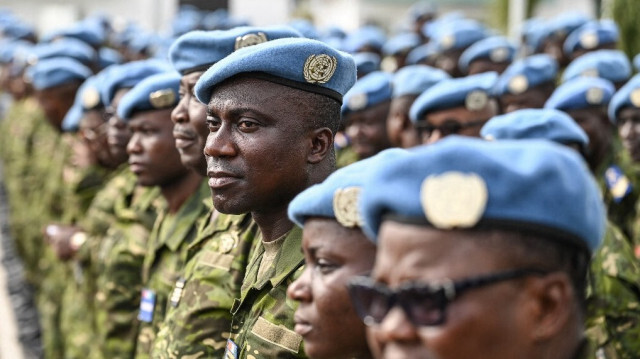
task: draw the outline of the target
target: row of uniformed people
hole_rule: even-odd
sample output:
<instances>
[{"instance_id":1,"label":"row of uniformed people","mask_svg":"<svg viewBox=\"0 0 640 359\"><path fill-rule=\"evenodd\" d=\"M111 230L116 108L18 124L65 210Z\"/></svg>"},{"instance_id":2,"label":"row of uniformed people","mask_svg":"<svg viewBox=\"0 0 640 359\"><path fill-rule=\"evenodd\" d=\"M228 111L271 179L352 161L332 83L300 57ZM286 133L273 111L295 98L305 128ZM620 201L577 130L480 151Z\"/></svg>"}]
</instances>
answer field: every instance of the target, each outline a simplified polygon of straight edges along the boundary
<instances>
[{"instance_id":1,"label":"row of uniformed people","mask_svg":"<svg viewBox=\"0 0 640 359\"><path fill-rule=\"evenodd\" d=\"M271 71L276 73L276 79L267 76L268 80L266 81L274 81L279 84L285 84L285 86L292 86L298 88L300 85L290 83L288 80L293 80L287 77L294 77L293 81L304 82L315 84L322 84L324 80L323 78L328 75L330 79L333 75L332 68L333 70L336 64L332 64L331 58L328 59L323 57L317 60L314 58L309 57L307 62L309 62L308 67L306 63L302 65L302 74L298 73L294 75L287 75L283 69L276 68L268 61L257 61L256 68L243 69L239 72L254 72L256 71L269 73ZM277 342L280 345L275 347L283 347L291 349L295 343L301 344L298 338L293 333L281 330L275 330L278 329L268 325L278 321L276 314L269 313L269 315L254 317L245 312L251 319L250 321L251 329L251 335L246 331L243 332L244 328L242 328L240 324L236 329L238 331L233 334L240 334L241 342L240 352L244 351L246 356L249 345L247 341L254 340L253 335L257 336L262 339L270 340L272 341L276 338L282 340ZM255 223L253 229L245 228L239 230L236 236L231 235L230 237L226 231L220 231L218 227L218 232L226 232L218 234L222 237L220 239L212 242L211 245L213 249L204 250L204 244L200 241L202 248L195 247L190 250L195 251L201 256L196 262L192 262L194 267L199 267L202 262L214 263L213 268L220 269L220 265L228 270L232 268L230 261L231 257L222 255L219 253L226 254L233 249L238 247L239 238L243 238L244 235L257 229ZM278 247L285 245L277 240L271 241L262 239L264 243L271 243L269 244L264 244L264 249L259 248L257 249L258 253L254 253L255 257L255 261L252 261L249 265L255 272L250 272L250 278L252 278L259 282L258 285L253 287L254 291L252 292L258 292L264 288L256 288L261 287L265 284L264 281L260 281L262 275L269 275L269 264L273 265L274 261L276 263L273 274L280 274L284 275L287 273L279 273L277 264L280 261L277 261L279 251L284 249L284 247ZM162 324L155 323L160 326L160 329L154 329L148 326L141 330L140 343L143 343L139 347L149 345L153 342L153 338L155 331L158 331L169 338L165 341L157 340L157 342L164 342L168 347L173 340L174 345L182 345L174 343L177 342L185 344L189 342L183 338L179 340L175 339L176 332L182 331L184 336L192 335L194 331L187 327L190 325L189 321L194 319L190 318L188 313L183 313L187 318L183 317L184 321L172 327L167 324L163 332ZM167 301L167 289L158 288L154 289L149 287L144 293L144 299L142 303L141 308L146 310L141 311L141 320L147 319L152 322L155 320L162 321L161 314L154 313L157 311L161 312L163 306L153 302L158 301L158 302ZM172 306L175 301L177 307L181 307L180 304L183 295L187 295L188 292L192 295L202 295L203 292L199 290L194 291L190 290L185 290L186 287L190 285L201 285L202 283L197 282L206 282L206 279L194 281L184 277L181 277L176 279L175 286L171 294ZM236 182L236 177L243 177L239 174L235 174L229 169L224 169L224 166L222 171L221 169L218 177L215 171L211 171L213 178L209 181L211 186L215 188L220 187L219 192L221 192L219 200L222 202L218 206L223 206L226 199L223 193L224 192L223 188L230 186L226 182ZM112 290L119 295L126 291L131 289L130 293L139 293L136 287L136 283L131 283L130 288L127 282L121 283L118 281L127 280L131 280L134 278L127 278L117 277L115 270L108 270L104 272L105 276L114 275L116 280L104 282L105 286L104 285L105 290ZM272 239L276 239L273 232L281 232L281 228L277 227L277 220L273 223L269 223L264 219L261 227L259 219L263 219L265 215L269 215L272 213L259 213L263 208L257 209L255 215L252 210L247 211L246 209L242 212L252 212L253 217L256 221L257 225L260 229L261 234L263 237L266 230ZM205 224L204 223L202 232L216 228L219 220L227 228L231 221L232 225L235 219L237 224L241 226L247 226L252 227L246 222L250 222L246 220L232 218L220 219L218 218L225 218L225 215L219 215L214 213L206 217L212 220ZM186 133L181 133L181 131L177 129L176 134L177 139L176 144L180 152L182 158L184 159L184 155L187 149L193 146L193 142L197 142L192 132L191 138L187 130ZM205 349L200 349L204 351L212 349L220 349L224 344L224 340L216 340L214 335L205 336L207 338L199 340L200 345L203 345ZM269 307L280 301L278 300L283 300L282 292L277 292L274 287L274 292L272 296L262 297L262 302L256 298L250 298L260 303L260 305ZM236 156L232 147L231 152L226 154L224 152L229 152L228 148L223 148L222 152L220 152L220 148L212 147L207 154L212 158L223 157L231 157ZM482 103L487 101L488 97L486 93L484 95L476 93L469 101L471 108L478 108ZM84 231L76 231L74 228L73 233L73 240L69 242L75 246L81 245L82 248L85 243L92 242L82 238L84 237L78 234L87 233ZM159 234L164 226L171 228L171 223L165 225L163 220L158 222L153 230L158 232L149 239L153 244L154 238L158 241L158 237L165 237ZM267 126L267 124L260 124L258 120L257 123L251 123L251 121L242 122L242 125L238 131L243 130L250 133L256 129L250 129L252 126L255 127ZM191 51L185 51L185 56L193 56L193 53L198 53L198 51L203 51L207 50L202 43L198 43L196 38L194 45L190 45L195 49ZM122 153L122 148L123 142L126 147L127 140L122 140L118 141L117 133L110 143L116 146L120 141L120 153ZM127 253L131 253L140 248L136 248L135 243L130 243L131 247L119 248ZM154 195L159 198L163 196L165 200L169 201L169 197L176 194L170 191L166 191L170 194L164 194L164 191L158 191L163 193ZM289 258L292 262L282 263L285 268L279 268L281 270L289 269L289 266L294 266L299 265L299 261L297 264L292 258ZM451 97L464 97L465 102L467 102L466 90L462 89L460 93L450 94ZM153 253L149 255L152 259L142 259L142 266L146 268L148 265L153 267L153 263L146 264L145 261L154 261L153 257L157 254ZM112 246L117 242L127 242L123 241L117 240L117 233L115 239L99 241L99 246L103 243L108 244L110 241ZM131 317L131 309L127 311L130 317L125 319L121 318L120 324L132 324ZM326 97L333 98L340 97L334 93L328 91L322 90L322 94ZM66 247L62 244L66 241L60 240L54 233L51 237L55 239L54 242L57 246L59 243L61 247ZM136 168L142 172L145 172L139 168L145 168L144 163L134 163L132 168ZM184 101L184 97L191 97L188 88L182 90L183 95L181 101ZM222 122L214 122L217 120L213 120L213 124L209 124L210 130L212 126L217 130L216 126L222 126ZM270 349L277 349L275 348L269 348L259 349L253 349L264 355L265 351L269 352ZM203 306L210 306L209 309L219 309L215 303L212 304L202 303ZM200 301L202 301L202 298L195 300L196 303L195 308L186 308L186 311L197 309ZM206 63L204 64L198 64L200 74L201 76L204 68L203 66L210 65L210 63ZM168 243L156 243L159 245L166 245L169 250L175 252L178 250L170 248L171 244ZM140 90L143 94L141 97L143 102L147 101L152 104L154 103L144 96L144 90ZM220 274L215 272L209 273L205 273L204 275L210 278ZM233 35L232 38L235 48L235 43L236 39L241 38L243 35ZM249 43L256 42L252 35L245 39ZM229 70L224 70L232 72L236 71L233 64L229 64ZM203 136L199 136L199 143L201 147L204 145ZM202 118L204 108L200 104L199 113ZM236 304L242 309L243 298ZM208 321L204 315L200 318L206 323L212 323ZM225 286L213 284L211 288L219 288ZM320 109L311 107L308 111L320 111ZM282 286L282 282L270 283L275 286L279 285ZM166 258L173 258L170 260L178 260L176 256L169 256ZM162 292L165 298L158 297L158 292ZM306 91L312 91L308 88L308 85L302 86ZM158 94L161 103L166 99ZM134 207L133 202L130 202L124 205ZM246 269L241 264L238 270L242 271ZM366 105L370 98L365 96L364 100ZM198 76L193 74L191 80L196 80ZM164 349L160 349L161 352L166 353L172 353ZM56 227L54 232L61 231L61 227ZM229 346L232 352L234 349L233 342ZM450 92L456 92L455 89L460 86L456 85ZM127 150L133 155L135 148ZM125 267L117 265L111 269L121 268ZM348 86L339 89L345 92ZM118 128L117 123L113 126L109 126L116 129ZM220 165L215 164L209 166L215 168ZM68 233L59 237L70 237ZM345 104L351 104L351 101L346 101L345 97ZM193 268L194 273L201 269ZM171 273L164 277L172 278ZM202 158L200 163L201 173L202 171ZM314 100L317 101L326 100L323 98ZM163 229L171 233L172 229ZM209 300L215 302L215 297L212 299L206 298ZM184 346L190 349L184 349L187 350L194 348L189 348L189 344ZM107 248L104 250L116 250L112 248ZM121 334L126 331L122 330L117 334ZM324 117L328 116L328 113L323 113ZM233 208L236 204L232 203L230 206ZM179 124L179 119L173 119ZM281 241L288 242L283 237ZM299 81L303 78L300 76L304 76L304 81ZM214 84L218 82L220 80L214 80ZM126 217L126 210L122 215ZM183 83L184 81L187 76L183 76ZM144 129L140 132L147 131L149 129ZM164 156L163 159L168 159L169 157ZM131 220L131 218L127 218L122 220ZM278 195L276 200L281 200ZM193 87L196 81L190 85ZM313 181L319 181L316 177ZM166 203L160 206L162 207L166 206ZM269 222L273 220L270 216ZM243 225L239 222L245 222L245 224ZM122 115L122 117L127 117L127 115ZM243 126L248 126L249 128L241 127ZM133 194L128 194L130 198ZM289 243L294 242L289 239ZM176 246L176 242L171 243ZM144 253L143 257L148 257ZM236 281L237 281L239 277L235 277ZM246 288L251 293L250 288ZM259 292L256 296L260 297ZM208 94L205 93L205 99ZM113 97L111 101L116 100ZM202 102L208 102L206 99ZM240 122L240 119L234 121ZM172 214L170 209L168 213ZM289 234L293 236L294 232ZM278 308L279 310L283 310L283 308ZM245 336L246 340L241 338ZM135 189L130 191L136 192ZM135 223L138 219L133 220ZM153 315L149 314L154 311ZM227 47L232 51L231 47ZM457 99L453 102L461 100ZM254 236L246 236L250 238ZM185 240L186 244L189 240ZM198 240L194 240L194 242L198 242ZM162 248L158 248L158 250L162 250ZM174 273L172 277L176 277ZM100 286L100 290L104 287ZM217 194L214 190L214 195ZM114 208L117 207L114 203ZM171 308L168 312L171 313ZM179 318L179 315L174 316ZM258 58L260 56L254 55ZM176 62L174 60L174 67ZM309 67L312 65L316 67ZM222 208L215 207L222 210ZM141 238L134 238L139 240ZM234 310L237 311L239 307ZM225 311L222 309L221 313ZM166 316L169 318L170 314ZM196 315L192 317L199 317ZM280 47L278 50L282 50ZM269 55L269 52L265 53ZM261 76L255 76L259 78ZM127 86L123 86L125 89ZM233 95L232 98L236 98ZM199 105L198 103L193 105ZM125 127L124 125L119 127ZM291 192L291 189L287 190ZM111 198L115 198L112 195ZM127 199L131 201L131 198ZM181 198L183 201L185 198ZM132 241L135 239L129 239ZM264 253L260 252L264 250ZM272 278L274 276L268 276ZM229 280L227 277L225 280ZM105 293L101 294L105 296ZM246 325L243 322L242 325ZM184 326L187 326L186 330ZM264 68L259 66L264 66ZM317 91L317 89L312 89ZM115 120L111 122L116 122ZM128 232L128 230L123 232ZM104 327L109 327L105 325ZM215 195L214 200L216 199ZM252 330L255 329L255 332Z\"/></svg>"}]
</instances>

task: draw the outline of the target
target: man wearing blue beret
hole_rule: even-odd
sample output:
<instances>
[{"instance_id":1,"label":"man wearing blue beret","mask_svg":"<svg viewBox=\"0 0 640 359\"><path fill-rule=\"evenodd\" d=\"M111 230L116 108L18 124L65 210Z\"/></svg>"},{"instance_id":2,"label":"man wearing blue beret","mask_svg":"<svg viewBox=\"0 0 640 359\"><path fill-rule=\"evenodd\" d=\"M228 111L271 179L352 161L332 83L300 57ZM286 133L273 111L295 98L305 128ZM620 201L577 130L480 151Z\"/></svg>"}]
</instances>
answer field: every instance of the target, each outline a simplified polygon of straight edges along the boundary
<instances>
[{"instance_id":1,"label":"man wearing blue beret","mask_svg":"<svg viewBox=\"0 0 640 359\"><path fill-rule=\"evenodd\" d=\"M362 191L361 205L366 231L378 245L376 261L371 275L352 280L350 290L356 309L367 326L372 350L386 358L411 357L457 359L476 357L501 359L522 358L589 358L589 349L583 333L586 277L591 255L598 247L604 233L606 216L597 186L579 153L546 140L490 141L453 136L433 145L422 147L372 172Z\"/></svg>"},{"instance_id":2,"label":"man wearing blue beret","mask_svg":"<svg viewBox=\"0 0 640 359\"><path fill-rule=\"evenodd\" d=\"M410 111L410 118L417 130L422 144L433 143L449 135L458 134L467 136L478 137L483 124L498 113L498 103L491 93L498 76L496 72L488 72L455 79L445 79L439 82L421 94L412 105Z\"/></svg>"},{"instance_id":3,"label":"man wearing blue beret","mask_svg":"<svg viewBox=\"0 0 640 359\"><path fill-rule=\"evenodd\" d=\"M450 77L445 71L424 65L412 65L404 67L394 74L393 81L392 99L387 120L387 134L392 145L396 147L407 148L421 144L417 131L410 119L409 114L411 106L420 94L437 83Z\"/></svg>"},{"instance_id":4,"label":"man wearing blue beret","mask_svg":"<svg viewBox=\"0 0 640 359\"><path fill-rule=\"evenodd\" d=\"M141 268L141 298L138 318L139 324L135 358L148 358L160 323L162 323L171 292L184 264L187 248L196 234L196 221L209 211L210 207L204 200L210 195L206 182L200 174L183 166L173 138L173 124L170 117L173 107L177 104L180 75L172 71L150 76L135 85L121 100L117 111L118 117L123 119L131 130L132 136L127 147L129 155L129 167L136 176L140 186L147 187L158 186L166 204L158 213L158 217L146 242L147 248Z\"/></svg>"},{"instance_id":5,"label":"man wearing blue beret","mask_svg":"<svg viewBox=\"0 0 640 359\"><path fill-rule=\"evenodd\" d=\"M485 72L494 71L500 74L504 72L507 67L511 64L516 54L516 46L503 36L492 36L479 41L475 43L465 50L460 57L458 66L463 73L470 75Z\"/></svg>"},{"instance_id":6,"label":"man wearing blue beret","mask_svg":"<svg viewBox=\"0 0 640 359\"><path fill-rule=\"evenodd\" d=\"M152 358L170 358L174 355L179 357L189 355L221 356L224 352L228 332L231 325L231 306L235 298L240 296L241 281L245 272L250 250L255 240L256 228L249 213L237 215L223 214L213 208L201 220L196 237L191 243L182 275L175 282L164 322L160 326L152 351ZM176 143L183 164L204 176L207 170L206 160L203 152L209 131L206 121L206 106L196 99L193 92L196 82L210 66L239 49L279 38L300 37L298 32L287 26L267 27L239 27L231 30L206 32L196 31L188 33L178 38L171 48L170 55L173 66L182 76L180 83L180 100L172 113ZM216 256L217 260L212 260L212 256Z\"/></svg>"},{"instance_id":7,"label":"man wearing blue beret","mask_svg":"<svg viewBox=\"0 0 640 359\"><path fill-rule=\"evenodd\" d=\"M532 108L542 108L555 89L556 78L558 71L558 64L551 56L544 54L534 55L515 61L501 74L495 85L493 92L498 97L502 112L507 113L521 109Z\"/></svg>"},{"instance_id":8,"label":"man wearing blue beret","mask_svg":"<svg viewBox=\"0 0 640 359\"><path fill-rule=\"evenodd\" d=\"M619 36L619 31L615 22L610 19L605 19L598 21L592 21L588 22L569 34L563 45L564 54L570 61L586 53L604 49L616 49Z\"/></svg>"},{"instance_id":9,"label":"man wearing blue beret","mask_svg":"<svg viewBox=\"0 0 640 359\"><path fill-rule=\"evenodd\" d=\"M392 91L392 83L393 75L379 71L375 71L358 80L345 96L342 108L342 115L345 126L345 131L351 142L352 148L360 159L368 158L391 146L387 133L386 122L390 106Z\"/></svg>"},{"instance_id":10,"label":"man wearing blue beret","mask_svg":"<svg viewBox=\"0 0 640 359\"><path fill-rule=\"evenodd\" d=\"M305 358L301 336L294 331L294 313L296 305L286 299L286 287L302 273L301 232L287 217L287 207L292 198L306 188L325 179L335 168L333 137L340 125L340 107L344 95L356 80L356 68L352 57L315 40L290 38L275 40L238 50L212 66L196 83L195 94L200 101L207 104L207 123L210 131L205 148L209 181L215 207L219 212L233 214L250 213L259 228L258 239L245 274L239 298L235 300L231 309L233 316L225 354L226 358Z\"/></svg>"}]
</instances>

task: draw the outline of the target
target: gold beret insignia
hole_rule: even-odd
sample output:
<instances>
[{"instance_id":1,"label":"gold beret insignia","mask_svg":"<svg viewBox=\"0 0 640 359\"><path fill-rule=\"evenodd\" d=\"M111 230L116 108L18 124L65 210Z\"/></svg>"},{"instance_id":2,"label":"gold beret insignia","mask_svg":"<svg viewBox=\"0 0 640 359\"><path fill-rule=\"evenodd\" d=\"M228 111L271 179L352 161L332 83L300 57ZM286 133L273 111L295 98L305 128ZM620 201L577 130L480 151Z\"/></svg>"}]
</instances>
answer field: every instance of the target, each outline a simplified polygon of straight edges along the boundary
<instances>
[{"instance_id":1,"label":"gold beret insignia","mask_svg":"<svg viewBox=\"0 0 640 359\"><path fill-rule=\"evenodd\" d=\"M447 34L443 36L442 36L440 40L441 47L446 50L447 49L451 48L455 43L455 36L452 34Z\"/></svg>"},{"instance_id":2,"label":"gold beret insignia","mask_svg":"<svg viewBox=\"0 0 640 359\"><path fill-rule=\"evenodd\" d=\"M505 47L500 47L493 49L490 53L490 60L493 62L502 62L506 61L509 55L509 50Z\"/></svg>"},{"instance_id":3,"label":"gold beret insignia","mask_svg":"<svg viewBox=\"0 0 640 359\"><path fill-rule=\"evenodd\" d=\"M488 101L488 96L486 92L479 90L475 90L470 92L467 96L465 100L465 107L470 111L477 111L483 109L487 105Z\"/></svg>"},{"instance_id":4,"label":"gold beret insignia","mask_svg":"<svg viewBox=\"0 0 640 359\"><path fill-rule=\"evenodd\" d=\"M398 63L397 59L393 56L387 56L381 61L380 68L382 71L391 73L395 72L398 68Z\"/></svg>"},{"instance_id":5,"label":"gold beret insignia","mask_svg":"<svg viewBox=\"0 0 640 359\"><path fill-rule=\"evenodd\" d=\"M640 108L640 88L639 88L632 90L629 96L630 101L633 106Z\"/></svg>"},{"instance_id":6,"label":"gold beret insignia","mask_svg":"<svg viewBox=\"0 0 640 359\"><path fill-rule=\"evenodd\" d=\"M582 48L587 49L592 49L598 46L599 42L599 40L597 34L593 32L586 32L581 36L580 40L580 44Z\"/></svg>"},{"instance_id":7,"label":"gold beret insignia","mask_svg":"<svg viewBox=\"0 0 640 359\"><path fill-rule=\"evenodd\" d=\"M164 89L152 92L149 96L149 100L151 104L154 108L159 109L170 107L175 103L176 97L175 92L171 89Z\"/></svg>"},{"instance_id":8,"label":"gold beret insignia","mask_svg":"<svg viewBox=\"0 0 640 359\"><path fill-rule=\"evenodd\" d=\"M313 84L323 84L329 81L333 75L337 67L337 60L335 57L324 54L317 55L310 55L305 62L303 70L303 74L306 81Z\"/></svg>"},{"instance_id":9,"label":"gold beret insignia","mask_svg":"<svg viewBox=\"0 0 640 359\"><path fill-rule=\"evenodd\" d=\"M520 94L524 92L528 89L529 85L526 76L522 75L517 75L510 80L508 84L508 89L511 93L516 95Z\"/></svg>"},{"instance_id":10,"label":"gold beret insignia","mask_svg":"<svg viewBox=\"0 0 640 359\"><path fill-rule=\"evenodd\" d=\"M467 174L459 172L447 172L442 174L429 176L422 182L420 196L422 207L426 217L433 226L441 229L464 228L472 227L478 223L484 213L488 199L488 191L485 181L479 176L472 173Z\"/></svg>"},{"instance_id":11,"label":"gold beret insignia","mask_svg":"<svg viewBox=\"0 0 640 359\"><path fill-rule=\"evenodd\" d=\"M350 228L358 226L362 228L363 222L358 210L358 202L361 189L358 187L349 187L342 189L337 189L334 194L333 203L333 208L336 219L339 223L345 227Z\"/></svg>"},{"instance_id":12,"label":"gold beret insignia","mask_svg":"<svg viewBox=\"0 0 640 359\"><path fill-rule=\"evenodd\" d=\"M592 105L600 105L602 102L604 95L604 91L600 88L594 87L589 89L588 89L585 95L587 103L588 103Z\"/></svg>"},{"instance_id":13,"label":"gold beret insignia","mask_svg":"<svg viewBox=\"0 0 640 359\"><path fill-rule=\"evenodd\" d=\"M238 50L238 49L263 43L268 41L266 35L262 31L257 33L252 33L237 37L235 41L235 45L234 50Z\"/></svg>"},{"instance_id":14,"label":"gold beret insignia","mask_svg":"<svg viewBox=\"0 0 640 359\"><path fill-rule=\"evenodd\" d=\"M366 93L358 93L360 94L355 94L351 96L347 103L348 107L351 111L357 111L362 109L366 107L368 99L368 98Z\"/></svg>"},{"instance_id":15,"label":"gold beret insignia","mask_svg":"<svg viewBox=\"0 0 640 359\"><path fill-rule=\"evenodd\" d=\"M589 68L591 69L587 69L581 72L581 76L584 77L599 77L599 73L598 69L594 68Z\"/></svg>"},{"instance_id":16,"label":"gold beret insignia","mask_svg":"<svg viewBox=\"0 0 640 359\"><path fill-rule=\"evenodd\" d=\"M98 90L94 87L89 87L83 92L82 97L82 103L84 108L87 109L91 109L98 105L100 102L100 96Z\"/></svg>"}]
</instances>

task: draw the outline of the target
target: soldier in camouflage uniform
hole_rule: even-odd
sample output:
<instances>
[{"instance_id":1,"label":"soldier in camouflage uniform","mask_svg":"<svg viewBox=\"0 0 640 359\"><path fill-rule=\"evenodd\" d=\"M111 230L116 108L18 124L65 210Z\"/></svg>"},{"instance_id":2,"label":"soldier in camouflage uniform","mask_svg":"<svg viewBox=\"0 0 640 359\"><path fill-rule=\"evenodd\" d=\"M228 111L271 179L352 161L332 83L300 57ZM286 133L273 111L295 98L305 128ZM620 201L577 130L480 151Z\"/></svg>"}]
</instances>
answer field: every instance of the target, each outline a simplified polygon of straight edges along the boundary
<instances>
[{"instance_id":1,"label":"soldier in camouflage uniform","mask_svg":"<svg viewBox=\"0 0 640 359\"><path fill-rule=\"evenodd\" d=\"M180 161L180 157L174 145L173 128L170 118L171 111L177 102L180 76L172 72L150 76L139 83L122 98L118 107L118 116L127 123L133 134L127 148L131 170L137 175L139 185L147 187L158 186L167 205L160 211L149 237L142 269L142 280L145 287L142 292L138 319L140 323L136 348L136 357L149 357L150 349L154 339L158 324L163 320L168 298L185 260L186 248L196 234L196 221L208 212L210 208L202 202L211 195L201 175L184 167Z\"/></svg>"},{"instance_id":2,"label":"soldier in camouflage uniform","mask_svg":"<svg viewBox=\"0 0 640 359\"><path fill-rule=\"evenodd\" d=\"M188 260L181 278L176 281L170 300L166 317L159 330L152 354L153 358L173 358L188 355L219 356L223 354L231 323L231 307L234 299L238 296L257 228L249 214L239 215L220 214L213 209L201 221L196 239L189 245L187 255ZM260 28L244 27L222 32L192 32L184 35L175 42L170 51L173 67L183 75L180 88L181 100L172 113L176 142L183 164L206 176L206 162L203 151L209 131L206 124L206 107L193 96L193 86L204 72L204 68L220 60L238 48L275 38L300 36L292 28L282 26Z\"/></svg>"},{"instance_id":3,"label":"soldier in camouflage uniform","mask_svg":"<svg viewBox=\"0 0 640 359\"><path fill-rule=\"evenodd\" d=\"M333 137L340 124L339 110L343 94L355 83L356 73L353 58L314 40L290 38L274 40L238 50L212 66L198 81L195 88L197 98L208 105L207 122L210 132L205 149L214 205L220 212L236 214L250 212L260 231L255 248L251 253L239 297L233 302L231 331L225 357L252 358L305 357L301 337L293 331L293 314L297 305L286 298L286 287L300 275L304 262L300 251L301 231L288 220L286 212L289 201L304 188L323 180L335 167Z\"/></svg>"}]
</instances>

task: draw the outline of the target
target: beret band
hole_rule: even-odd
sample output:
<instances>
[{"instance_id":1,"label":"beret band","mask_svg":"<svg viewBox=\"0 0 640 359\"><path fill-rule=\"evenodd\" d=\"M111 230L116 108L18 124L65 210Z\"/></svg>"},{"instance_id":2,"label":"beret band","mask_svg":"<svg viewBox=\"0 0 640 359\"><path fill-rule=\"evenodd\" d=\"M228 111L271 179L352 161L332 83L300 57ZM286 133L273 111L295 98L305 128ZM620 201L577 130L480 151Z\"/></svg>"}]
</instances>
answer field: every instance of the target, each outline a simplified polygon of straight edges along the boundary
<instances>
[{"instance_id":1,"label":"beret band","mask_svg":"<svg viewBox=\"0 0 640 359\"><path fill-rule=\"evenodd\" d=\"M179 71L179 73L183 76L196 72L201 71L205 71L214 64L216 63L214 62L212 63L210 63L197 66Z\"/></svg>"},{"instance_id":2,"label":"beret band","mask_svg":"<svg viewBox=\"0 0 640 359\"><path fill-rule=\"evenodd\" d=\"M319 94L333 99L342 105L343 96L339 93L328 88L318 86L311 84L295 81L261 72L249 72L247 73L243 73L243 75L249 74L253 78L255 78L282 85L292 88L308 92Z\"/></svg>"}]
</instances>

